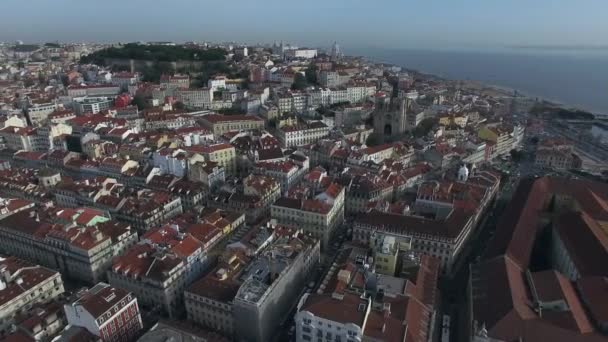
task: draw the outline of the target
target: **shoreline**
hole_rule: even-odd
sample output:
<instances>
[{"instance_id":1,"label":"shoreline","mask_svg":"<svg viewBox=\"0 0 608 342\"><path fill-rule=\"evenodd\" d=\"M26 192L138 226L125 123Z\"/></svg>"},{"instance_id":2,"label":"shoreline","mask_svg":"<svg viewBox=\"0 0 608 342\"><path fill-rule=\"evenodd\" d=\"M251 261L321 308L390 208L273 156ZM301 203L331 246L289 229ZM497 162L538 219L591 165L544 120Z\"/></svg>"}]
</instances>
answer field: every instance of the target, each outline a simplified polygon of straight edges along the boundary
<instances>
[{"instance_id":1,"label":"shoreline","mask_svg":"<svg viewBox=\"0 0 608 342\"><path fill-rule=\"evenodd\" d=\"M516 91L518 95L517 98L532 100L536 100L540 103L545 103L551 106L573 111L580 111L590 113L595 117L608 115L608 112L603 113L603 111L597 110L586 109L581 105L575 105L564 103L563 101L549 98L542 96L538 96L534 94L507 86L492 84L481 80L465 79L455 79L435 74L424 70L408 68L407 66L379 60L380 59L362 55L363 58L372 63L378 63L390 66L400 67L403 70L412 73L418 74L428 78L432 78L449 82L461 82L479 90L490 89L499 94L498 96L513 98Z\"/></svg>"}]
</instances>

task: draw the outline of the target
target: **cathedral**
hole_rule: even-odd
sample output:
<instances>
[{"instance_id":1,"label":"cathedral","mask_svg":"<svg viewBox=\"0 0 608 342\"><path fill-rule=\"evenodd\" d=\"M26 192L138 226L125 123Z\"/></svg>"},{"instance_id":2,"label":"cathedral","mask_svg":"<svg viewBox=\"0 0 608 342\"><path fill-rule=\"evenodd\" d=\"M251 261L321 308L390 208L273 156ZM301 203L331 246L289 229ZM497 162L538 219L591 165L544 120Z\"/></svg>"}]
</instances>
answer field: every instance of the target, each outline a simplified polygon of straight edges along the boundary
<instances>
[{"instance_id":1,"label":"cathedral","mask_svg":"<svg viewBox=\"0 0 608 342\"><path fill-rule=\"evenodd\" d=\"M375 109L373 113L374 132L383 138L396 137L404 133L409 129L407 122L408 99L404 98L399 98L395 96L390 96L390 97L383 93L376 94L376 100Z\"/></svg>"}]
</instances>

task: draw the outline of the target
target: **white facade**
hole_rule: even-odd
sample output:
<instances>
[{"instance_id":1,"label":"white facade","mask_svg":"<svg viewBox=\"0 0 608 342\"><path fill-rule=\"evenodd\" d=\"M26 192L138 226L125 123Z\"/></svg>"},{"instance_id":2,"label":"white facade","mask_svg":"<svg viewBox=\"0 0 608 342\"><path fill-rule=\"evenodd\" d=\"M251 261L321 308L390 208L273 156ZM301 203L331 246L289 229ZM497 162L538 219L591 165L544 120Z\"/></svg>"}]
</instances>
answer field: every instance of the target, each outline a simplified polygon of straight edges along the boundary
<instances>
[{"instance_id":1,"label":"white facade","mask_svg":"<svg viewBox=\"0 0 608 342\"><path fill-rule=\"evenodd\" d=\"M308 311L299 311L294 318L296 330L296 342L307 342L321 340L325 337L332 336L326 340L332 341L357 342L363 341L363 331L361 327L353 323L344 323L326 319L322 317L316 316L312 313ZM368 304L366 307L365 318L368 315L371 308L371 300L367 298ZM305 301L309 295L305 294L302 298L300 304Z\"/></svg>"},{"instance_id":2,"label":"white facade","mask_svg":"<svg viewBox=\"0 0 608 342\"><path fill-rule=\"evenodd\" d=\"M210 108L213 100L213 88L203 88L201 89L181 89L176 91L176 99L184 104L185 106L195 108L206 109Z\"/></svg>"}]
</instances>

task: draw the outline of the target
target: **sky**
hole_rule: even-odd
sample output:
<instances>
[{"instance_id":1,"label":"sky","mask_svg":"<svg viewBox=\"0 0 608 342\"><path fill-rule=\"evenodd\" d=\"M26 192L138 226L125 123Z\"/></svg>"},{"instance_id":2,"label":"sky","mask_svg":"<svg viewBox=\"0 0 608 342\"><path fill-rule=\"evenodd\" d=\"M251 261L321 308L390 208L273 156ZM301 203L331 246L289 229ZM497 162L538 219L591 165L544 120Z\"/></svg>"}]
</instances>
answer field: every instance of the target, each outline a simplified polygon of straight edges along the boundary
<instances>
[{"instance_id":1,"label":"sky","mask_svg":"<svg viewBox=\"0 0 608 342\"><path fill-rule=\"evenodd\" d=\"M435 48L440 47L501 47L517 45L550 45L555 46L608 45L608 1L604 0L300 0L172 0L166 1L144 0L0 0L0 41L46 42L51 41L71 42L190 41L234 41L246 43L270 43L282 40L301 46L327 47L337 40L343 47Z\"/></svg>"}]
</instances>

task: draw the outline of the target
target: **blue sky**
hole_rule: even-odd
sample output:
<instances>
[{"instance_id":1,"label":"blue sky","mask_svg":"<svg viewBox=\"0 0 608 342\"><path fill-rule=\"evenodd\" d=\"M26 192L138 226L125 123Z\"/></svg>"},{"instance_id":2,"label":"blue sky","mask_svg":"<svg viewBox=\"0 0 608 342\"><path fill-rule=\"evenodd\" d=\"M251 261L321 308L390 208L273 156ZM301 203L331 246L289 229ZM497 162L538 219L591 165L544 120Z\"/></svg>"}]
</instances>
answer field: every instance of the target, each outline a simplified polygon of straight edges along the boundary
<instances>
[{"instance_id":1,"label":"blue sky","mask_svg":"<svg viewBox=\"0 0 608 342\"><path fill-rule=\"evenodd\" d=\"M0 0L0 40L9 41L18 39L30 42L59 41L132 41L138 40L215 41L271 42L275 40L291 41L300 45L328 46L336 39L345 47L481 47L497 47L515 45L608 45L608 1L604 0L331 0L212 0L174 0L166 1L144 0Z\"/></svg>"}]
</instances>

